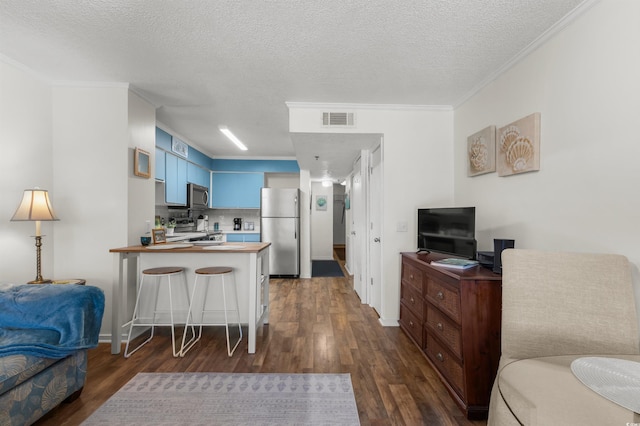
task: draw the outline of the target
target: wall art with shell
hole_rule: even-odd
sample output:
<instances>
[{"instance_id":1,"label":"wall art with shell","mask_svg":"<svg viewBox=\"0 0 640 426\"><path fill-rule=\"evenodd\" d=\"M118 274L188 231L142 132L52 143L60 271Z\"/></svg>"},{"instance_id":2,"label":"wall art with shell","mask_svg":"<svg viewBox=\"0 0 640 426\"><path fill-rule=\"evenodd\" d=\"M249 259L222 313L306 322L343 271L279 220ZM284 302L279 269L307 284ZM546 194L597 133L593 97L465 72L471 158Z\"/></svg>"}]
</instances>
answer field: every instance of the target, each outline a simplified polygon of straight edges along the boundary
<instances>
[{"instance_id":1,"label":"wall art with shell","mask_svg":"<svg viewBox=\"0 0 640 426\"><path fill-rule=\"evenodd\" d=\"M540 170L540 113L534 113L499 129L498 134L497 160L498 176L504 176Z\"/></svg>"},{"instance_id":2,"label":"wall art with shell","mask_svg":"<svg viewBox=\"0 0 640 426\"><path fill-rule=\"evenodd\" d=\"M468 176L474 176L496 171L495 153L496 151L495 145L496 137L496 126L492 125L477 132L467 138L468 162Z\"/></svg>"}]
</instances>

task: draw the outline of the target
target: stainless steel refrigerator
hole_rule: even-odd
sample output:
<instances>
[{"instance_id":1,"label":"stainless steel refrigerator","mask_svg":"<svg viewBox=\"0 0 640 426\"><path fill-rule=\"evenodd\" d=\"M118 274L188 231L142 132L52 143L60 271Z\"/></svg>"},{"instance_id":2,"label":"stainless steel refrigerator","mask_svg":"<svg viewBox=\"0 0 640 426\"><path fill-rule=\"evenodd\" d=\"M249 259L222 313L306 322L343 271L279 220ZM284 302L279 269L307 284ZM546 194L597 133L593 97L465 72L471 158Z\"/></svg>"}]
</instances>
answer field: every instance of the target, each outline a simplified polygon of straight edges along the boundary
<instances>
[{"instance_id":1,"label":"stainless steel refrigerator","mask_svg":"<svg viewBox=\"0 0 640 426\"><path fill-rule=\"evenodd\" d=\"M270 275L281 276L299 276L300 266L300 236L299 232L300 216L300 189L278 188L261 188L261 242L271 242L270 251L270 260L269 265Z\"/></svg>"}]
</instances>

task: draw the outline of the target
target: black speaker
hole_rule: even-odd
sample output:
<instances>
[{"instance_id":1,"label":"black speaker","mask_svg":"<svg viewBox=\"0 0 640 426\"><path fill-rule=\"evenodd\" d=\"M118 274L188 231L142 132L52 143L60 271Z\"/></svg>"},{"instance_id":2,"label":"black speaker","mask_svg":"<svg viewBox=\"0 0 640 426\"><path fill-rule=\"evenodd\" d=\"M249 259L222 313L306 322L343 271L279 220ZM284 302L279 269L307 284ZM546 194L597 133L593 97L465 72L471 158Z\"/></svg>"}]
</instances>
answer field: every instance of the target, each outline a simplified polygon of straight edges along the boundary
<instances>
[{"instance_id":1,"label":"black speaker","mask_svg":"<svg viewBox=\"0 0 640 426\"><path fill-rule=\"evenodd\" d=\"M515 247L515 240L511 239L494 239L494 249L493 268L493 272L500 274L502 273L502 266L501 257L502 251L506 249Z\"/></svg>"}]
</instances>

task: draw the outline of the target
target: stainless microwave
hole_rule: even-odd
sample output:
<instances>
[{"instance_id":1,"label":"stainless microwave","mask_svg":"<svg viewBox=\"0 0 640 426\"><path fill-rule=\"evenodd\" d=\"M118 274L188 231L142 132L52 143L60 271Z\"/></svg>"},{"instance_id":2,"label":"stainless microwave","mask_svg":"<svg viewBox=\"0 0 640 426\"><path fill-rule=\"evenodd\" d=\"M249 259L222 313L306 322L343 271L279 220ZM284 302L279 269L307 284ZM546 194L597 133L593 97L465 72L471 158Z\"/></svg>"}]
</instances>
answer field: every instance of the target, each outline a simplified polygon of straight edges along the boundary
<instances>
[{"instance_id":1,"label":"stainless microwave","mask_svg":"<svg viewBox=\"0 0 640 426\"><path fill-rule=\"evenodd\" d=\"M187 206L192 209L202 209L209 208L209 192L208 188L195 184L189 183L187 186Z\"/></svg>"}]
</instances>

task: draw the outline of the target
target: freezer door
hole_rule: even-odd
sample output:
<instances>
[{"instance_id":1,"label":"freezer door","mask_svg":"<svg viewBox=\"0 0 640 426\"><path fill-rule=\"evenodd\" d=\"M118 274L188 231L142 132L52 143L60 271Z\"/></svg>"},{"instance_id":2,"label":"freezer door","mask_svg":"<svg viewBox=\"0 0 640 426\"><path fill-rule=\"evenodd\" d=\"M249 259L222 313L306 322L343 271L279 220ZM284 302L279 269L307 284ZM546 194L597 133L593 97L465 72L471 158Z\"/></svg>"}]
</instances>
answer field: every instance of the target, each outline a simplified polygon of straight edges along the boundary
<instances>
[{"instance_id":1,"label":"freezer door","mask_svg":"<svg viewBox=\"0 0 640 426\"><path fill-rule=\"evenodd\" d=\"M299 217L299 189L277 188L262 188L261 193L261 217Z\"/></svg>"},{"instance_id":2,"label":"freezer door","mask_svg":"<svg viewBox=\"0 0 640 426\"><path fill-rule=\"evenodd\" d=\"M299 220L296 218L267 218L263 217L261 221L261 242L271 242L270 251L270 261L269 270L271 275L288 275L299 276Z\"/></svg>"}]
</instances>

